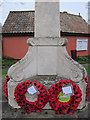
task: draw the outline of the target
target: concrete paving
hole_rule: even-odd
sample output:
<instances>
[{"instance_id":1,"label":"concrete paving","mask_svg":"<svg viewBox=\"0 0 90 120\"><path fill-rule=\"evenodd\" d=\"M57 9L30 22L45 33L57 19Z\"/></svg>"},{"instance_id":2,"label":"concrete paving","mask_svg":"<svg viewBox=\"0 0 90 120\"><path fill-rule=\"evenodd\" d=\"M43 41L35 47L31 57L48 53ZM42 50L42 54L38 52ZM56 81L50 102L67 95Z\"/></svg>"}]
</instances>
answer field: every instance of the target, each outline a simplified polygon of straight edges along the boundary
<instances>
[{"instance_id":1,"label":"concrete paving","mask_svg":"<svg viewBox=\"0 0 90 120\"><path fill-rule=\"evenodd\" d=\"M82 111L76 111L74 114L70 115L68 114L64 115L60 115L56 114L54 110L42 110L41 113L39 113L33 112L29 114L25 113L25 111L21 109L14 109L9 106L7 102L2 102L2 118L88 118L89 117L88 114L88 107L87 107Z\"/></svg>"},{"instance_id":2,"label":"concrete paving","mask_svg":"<svg viewBox=\"0 0 90 120\"><path fill-rule=\"evenodd\" d=\"M4 92L2 91L2 95L0 95L0 108L3 108L1 109L0 110L0 117L1 115L3 119L9 119L7 118L11 119L10 118L12 119L17 118L15 119L21 118L25 119L26 118L31 118L29 119L34 118L40 119L41 117L42 119L45 118L53 118L51 119L58 118L89 118L90 116L90 109L89 111L90 105L90 94L88 100L86 104L87 108L86 106L82 111L76 111L74 114L70 115L71 114L60 115L56 114L54 110L42 110L41 113L39 113L33 112L29 114L25 113L26 112L22 109L14 109L8 105L8 101L6 99L4 95ZM0 82L1 82L2 79L2 85L0 84L0 91L2 90L3 90L3 86L5 79L6 75L3 75L1 79L0 77ZM90 81L90 77L89 75L89 79ZM1 88L2 87L2 89Z\"/></svg>"}]
</instances>

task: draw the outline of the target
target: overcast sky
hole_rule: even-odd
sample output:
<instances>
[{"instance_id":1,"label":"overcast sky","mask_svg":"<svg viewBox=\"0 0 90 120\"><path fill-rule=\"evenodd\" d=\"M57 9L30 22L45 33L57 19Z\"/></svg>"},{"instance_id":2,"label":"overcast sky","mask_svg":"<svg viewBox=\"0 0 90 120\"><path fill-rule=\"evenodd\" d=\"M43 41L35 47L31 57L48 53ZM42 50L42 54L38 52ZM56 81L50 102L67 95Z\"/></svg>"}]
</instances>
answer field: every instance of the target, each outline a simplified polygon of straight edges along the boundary
<instances>
[{"instance_id":1,"label":"overcast sky","mask_svg":"<svg viewBox=\"0 0 90 120\"><path fill-rule=\"evenodd\" d=\"M16 11L31 10L35 10L35 0L0 0L1 1L0 4L0 17L1 15L0 20L0 22L3 24L5 21L9 13L9 11ZM61 12L66 11L69 13L78 15L80 13L83 18L87 21L88 21L88 4L89 0L60 0L60 10ZM47 0L49 1L51 0Z\"/></svg>"}]
</instances>

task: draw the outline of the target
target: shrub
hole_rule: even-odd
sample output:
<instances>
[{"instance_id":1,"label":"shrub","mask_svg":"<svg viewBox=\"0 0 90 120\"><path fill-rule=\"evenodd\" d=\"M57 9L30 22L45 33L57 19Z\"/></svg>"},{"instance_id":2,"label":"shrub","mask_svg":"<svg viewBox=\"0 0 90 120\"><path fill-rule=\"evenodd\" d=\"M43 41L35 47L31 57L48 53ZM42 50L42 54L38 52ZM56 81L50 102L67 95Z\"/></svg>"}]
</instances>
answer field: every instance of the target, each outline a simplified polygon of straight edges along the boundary
<instances>
[{"instance_id":1,"label":"shrub","mask_svg":"<svg viewBox=\"0 0 90 120\"><path fill-rule=\"evenodd\" d=\"M12 65L14 64L19 60L13 59L15 58L6 57L2 57L2 68L8 68Z\"/></svg>"},{"instance_id":2,"label":"shrub","mask_svg":"<svg viewBox=\"0 0 90 120\"><path fill-rule=\"evenodd\" d=\"M82 64L90 63L90 56L78 56L77 59L78 62Z\"/></svg>"}]
</instances>

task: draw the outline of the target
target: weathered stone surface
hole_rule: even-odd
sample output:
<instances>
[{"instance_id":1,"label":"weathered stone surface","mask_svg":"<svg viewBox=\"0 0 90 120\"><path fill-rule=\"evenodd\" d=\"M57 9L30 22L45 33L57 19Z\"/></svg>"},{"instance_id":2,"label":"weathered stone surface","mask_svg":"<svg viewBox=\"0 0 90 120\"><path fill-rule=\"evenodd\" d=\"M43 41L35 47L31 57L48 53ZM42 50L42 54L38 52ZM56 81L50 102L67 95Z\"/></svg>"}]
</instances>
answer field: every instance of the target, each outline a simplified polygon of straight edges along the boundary
<instances>
[{"instance_id":1,"label":"weathered stone surface","mask_svg":"<svg viewBox=\"0 0 90 120\"><path fill-rule=\"evenodd\" d=\"M64 46L56 48L58 49L57 65L57 75L63 77L70 79L76 82L78 82L84 80L87 74L87 73L84 67L72 59L68 54L65 47Z\"/></svg>"},{"instance_id":2,"label":"weathered stone surface","mask_svg":"<svg viewBox=\"0 0 90 120\"><path fill-rule=\"evenodd\" d=\"M82 109L85 105L85 99L86 93L86 89L85 89L87 85L85 81L80 81L77 85L79 86L82 92L82 100L79 105L77 109Z\"/></svg>"},{"instance_id":3,"label":"weathered stone surface","mask_svg":"<svg viewBox=\"0 0 90 120\"><path fill-rule=\"evenodd\" d=\"M1 116L3 116L0 118L31 118L29 117L34 118L40 117L38 118L53 118L51 119L58 118L79 118L77 117L81 118L85 119L83 118L88 118L90 117L90 113L89 109L90 107L90 103L86 104L86 108L82 109L84 110L77 111L73 114L72 115L68 114L64 115L60 114L61 115L56 114L54 110L41 110L41 113L39 113L33 112L29 114L25 113L26 112L22 109L15 109L11 107L9 107L6 99L5 98L5 97L2 98L3 103L2 101L0 104L2 105L2 109L0 109ZM52 79L53 80L57 77L53 76L50 76L50 80L47 75L47 77L45 76L43 76L44 80L41 79L43 78L41 77L39 75L37 80L41 80L43 81L45 80L46 81L42 84L47 83L50 81L52 83ZM4 74L1 79L0 77L0 79L2 82L2 86L4 85L5 79L6 76ZM36 75L35 78L32 79L36 80ZM3 96L4 96L4 91L1 95L3 94ZM49 81L47 81L48 79Z\"/></svg>"},{"instance_id":4,"label":"weathered stone surface","mask_svg":"<svg viewBox=\"0 0 90 120\"><path fill-rule=\"evenodd\" d=\"M68 43L67 39L63 38L56 37L58 38L54 37L48 37L42 38L44 37L41 37L37 38L29 38L27 41L28 45L33 46L63 46L67 45L67 41Z\"/></svg>"},{"instance_id":5,"label":"weathered stone surface","mask_svg":"<svg viewBox=\"0 0 90 120\"><path fill-rule=\"evenodd\" d=\"M16 87L19 83L20 82L14 82L11 78L10 81L8 83L8 101L9 105L13 107L14 108L20 108L17 103L15 99L13 98L15 98L14 93L14 91Z\"/></svg>"},{"instance_id":6,"label":"weathered stone surface","mask_svg":"<svg viewBox=\"0 0 90 120\"><path fill-rule=\"evenodd\" d=\"M67 52L65 46L67 44L67 40L62 38L58 38L60 37L59 33L60 33L59 27L60 29L59 6L59 0L56 0L56 2L37 2L40 0L37 0L35 10L35 38L30 39L27 41L30 46L28 51L24 58L9 68L8 73L10 80L8 83L8 90L9 100L9 104L15 108L19 108L19 107L14 99L14 90L18 83L23 82L21 81L26 80L29 78L31 81L31 77L38 75L54 75L62 77L73 80L76 84L78 84L80 88L82 91L82 100L79 106L78 105L78 109L82 109L85 105L86 85L85 81L84 83L85 76L86 78L87 73L85 69L82 65L79 64L70 57ZM41 83L47 87L45 88L50 88L51 84L50 83L51 79L47 79L47 81L44 80L46 79L41 79L42 77L40 76L39 78L39 82L43 82ZM55 76L54 82L53 80L52 85L53 83L58 81ZM38 79L36 76L36 80L38 81ZM28 95L27 98L28 100Z\"/></svg>"},{"instance_id":7,"label":"weathered stone surface","mask_svg":"<svg viewBox=\"0 0 90 120\"><path fill-rule=\"evenodd\" d=\"M59 33L60 29L60 20L59 5L59 0L56 0L53 4L52 0L51 2L38 2L38 0L37 0L35 6L36 6L35 9L35 37L59 37L60 35L60 31Z\"/></svg>"},{"instance_id":8,"label":"weathered stone surface","mask_svg":"<svg viewBox=\"0 0 90 120\"><path fill-rule=\"evenodd\" d=\"M28 52L25 57L15 64L8 70L8 74L10 78L11 78L15 81L19 81L23 79L26 79L33 76L38 75L56 75L70 79L71 79L76 82L78 82L82 80L86 77L87 74L85 68L81 65L79 64L71 58L70 57L68 54L64 45L66 44L66 39L54 38L37 38L36 40L36 37L34 42L34 39L28 40L28 43L31 45L28 51Z\"/></svg>"},{"instance_id":9,"label":"weathered stone surface","mask_svg":"<svg viewBox=\"0 0 90 120\"><path fill-rule=\"evenodd\" d=\"M37 61L36 62L37 58L36 60L37 54L37 48L32 46L31 46L28 51L25 57L15 64L9 68L8 73L9 77L15 81L22 81L20 80L25 79L31 76L31 77L37 75L36 65Z\"/></svg>"},{"instance_id":10,"label":"weathered stone surface","mask_svg":"<svg viewBox=\"0 0 90 120\"><path fill-rule=\"evenodd\" d=\"M67 40L63 38L38 38L36 39L30 39L28 40L28 44L30 44L30 47L25 57L15 64L10 67L8 71L8 73L9 77L13 79L15 81L19 81L23 79L26 79L33 76L38 75L57 75L57 62L59 58L58 57L59 52L57 48L58 45L58 47L63 46L66 44L67 44Z\"/></svg>"},{"instance_id":11,"label":"weathered stone surface","mask_svg":"<svg viewBox=\"0 0 90 120\"><path fill-rule=\"evenodd\" d=\"M18 82L17 80L17 82L15 81L14 83L13 79L10 79L9 83L8 81L8 93L9 101L8 102L10 105L11 106L14 108L20 108L16 102L14 98L15 98L14 93L14 91L17 85L22 82L26 80L28 80L35 81L35 80L40 83L44 85L45 85L45 86L47 90L48 92L48 90L52 84L54 84L60 80L61 79L63 79L61 77L57 76L34 76L29 78L28 78L24 80L24 79ZM30 101L32 101L33 100L33 101L37 99L35 97L35 99L31 99L29 94L26 93L25 95L27 100ZM50 105L47 105L44 109L48 109L49 108L50 110L50 107L46 107Z\"/></svg>"},{"instance_id":12,"label":"weathered stone surface","mask_svg":"<svg viewBox=\"0 0 90 120\"><path fill-rule=\"evenodd\" d=\"M49 75L51 76L41 75L43 76L35 76L25 79L28 80L35 81L35 80L40 83L44 85L47 90L48 92L48 90L51 86L51 85L56 83L60 81L58 80L64 79L62 77L58 76L53 76ZM10 102L9 103L12 107L16 108L20 108L17 104L15 100L14 101L15 96L14 98L14 93L12 95L12 92L10 91L9 90L11 90L14 92L14 91L15 87L21 82L26 81L24 80L17 82L13 82L11 79L8 83L9 85L8 89L9 87L8 92L10 95L9 96ZM79 84L79 86L82 91L82 92L83 97L82 95L82 101L78 107L78 109L81 109L83 105L84 107L85 105L85 94L86 96L85 91L83 91L84 90L86 89L82 89L86 87L86 83L84 82L82 85L82 80L80 83L76 83L78 86ZM30 99L32 98L28 95L30 94L25 93L27 94L25 95L27 100L30 101L35 101L36 99L37 98L33 99ZM50 108L49 103L47 103L47 105L42 109L51 109L51 106Z\"/></svg>"}]
</instances>

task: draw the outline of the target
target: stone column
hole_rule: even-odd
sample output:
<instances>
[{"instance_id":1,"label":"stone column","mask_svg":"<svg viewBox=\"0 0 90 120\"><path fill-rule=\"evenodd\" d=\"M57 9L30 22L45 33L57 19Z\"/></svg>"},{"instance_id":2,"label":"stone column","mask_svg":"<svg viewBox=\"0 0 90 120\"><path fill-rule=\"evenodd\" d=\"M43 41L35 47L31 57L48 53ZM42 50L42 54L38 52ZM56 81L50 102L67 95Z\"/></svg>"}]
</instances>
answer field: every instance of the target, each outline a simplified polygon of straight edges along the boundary
<instances>
[{"instance_id":1,"label":"stone column","mask_svg":"<svg viewBox=\"0 0 90 120\"><path fill-rule=\"evenodd\" d=\"M59 0L54 0L57 2L50 2L52 1L48 2L37 2L40 0L37 0L37 1L35 5L35 37L54 37L54 38L56 37L60 37L60 19L59 4Z\"/></svg>"},{"instance_id":2,"label":"stone column","mask_svg":"<svg viewBox=\"0 0 90 120\"><path fill-rule=\"evenodd\" d=\"M19 107L14 99L14 90L17 84L33 76L40 75L55 75L69 79L73 80L76 84L78 84L80 88L82 91L82 100L78 108L78 109L82 109L85 105L86 86L85 80L84 80L87 74L85 68L72 59L68 54L65 47L67 43L67 40L64 38L60 38L60 19L59 4L59 0L50 0L50 2L38 2L41 0L37 0L36 2L35 9L35 38L29 38L27 42L29 46L30 46L28 51L24 58L23 58L18 62L9 68L8 73L10 80L8 83L8 89L9 103L12 107L16 108L20 108Z\"/></svg>"}]
</instances>

